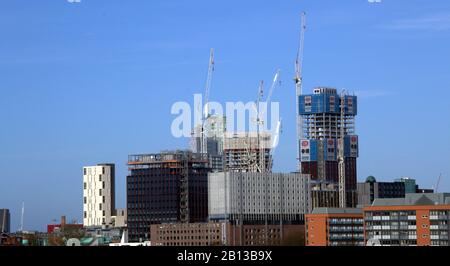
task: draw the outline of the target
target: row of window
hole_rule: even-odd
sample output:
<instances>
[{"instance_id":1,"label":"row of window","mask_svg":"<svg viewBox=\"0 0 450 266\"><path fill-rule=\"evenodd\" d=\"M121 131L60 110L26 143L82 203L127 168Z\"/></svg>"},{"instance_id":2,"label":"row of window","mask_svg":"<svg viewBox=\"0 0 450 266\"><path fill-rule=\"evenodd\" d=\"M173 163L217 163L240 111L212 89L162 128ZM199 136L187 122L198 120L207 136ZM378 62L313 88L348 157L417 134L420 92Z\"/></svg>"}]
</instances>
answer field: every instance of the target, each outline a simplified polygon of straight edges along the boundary
<instances>
[{"instance_id":1,"label":"row of window","mask_svg":"<svg viewBox=\"0 0 450 266\"><path fill-rule=\"evenodd\" d=\"M366 231L370 239L370 236L375 236L382 235L387 236L392 235L396 236L395 235L412 236L414 236L417 234L416 230L411 230L407 231L400 231L402 232L396 231Z\"/></svg>"},{"instance_id":2,"label":"row of window","mask_svg":"<svg viewBox=\"0 0 450 266\"><path fill-rule=\"evenodd\" d=\"M183 246L205 246L214 245L218 245L221 243L219 242L212 243L206 242L170 242L166 243L158 243L155 245L160 246L178 246L176 247Z\"/></svg>"},{"instance_id":3,"label":"row of window","mask_svg":"<svg viewBox=\"0 0 450 266\"><path fill-rule=\"evenodd\" d=\"M408 221L368 221L366 222L366 226L389 226L393 227L402 226L411 226L416 225L416 221L414 220L410 220Z\"/></svg>"},{"instance_id":4,"label":"row of window","mask_svg":"<svg viewBox=\"0 0 450 266\"><path fill-rule=\"evenodd\" d=\"M212 229L205 229L203 230L168 230L170 231L160 230L158 231L160 235L171 234L192 234L196 233L197 234L215 233L219 234L220 232L220 230Z\"/></svg>"},{"instance_id":5,"label":"row of window","mask_svg":"<svg viewBox=\"0 0 450 266\"><path fill-rule=\"evenodd\" d=\"M198 235L198 236L191 235L189 236L166 236L168 237L161 236L157 239L162 240L199 240L209 240L209 237L207 236L202 236ZM211 238L212 240L216 240L221 239L219 238L221 237L212 235Z\"/></svg>"},{"instance_id":6,"label":"row of window","mask_svg":"<svg viewBox=\"0 0 450 266\"><path fill-rule=\"evenodd\" d=\"M102 196L102 203L106 203L106 199L105 196ZM84 197L84 204L87 204L87 197ZM101 206L100 209L101 211Z\"/></svg>"},{"instance_id":7,"label":"row of window","mask_svg":"<svg viewBox=\"0 0 450 266\"><path fill-rule=\"evenodd\" d=\"M87 211L84 211L84 218L88 218ZM102 212L102 216L106 216L106 212L104 209ZM91 218L91 216L88 217Z\"/></svg>"},{"instance_id":8,"label":"row of window","mask_svg":"<svg viewBox=\"0 0 450 266\"><path fill-rule=\"evenodd\" d=\"M366 212L365 215L366 217L379 216L392 216L396 217L397 216L411 216L416 215L416 212L414 211L376 211L372 212Z\"/></svg>"},{"instance_id":9,"label":"row of window","mask_svg":"<svg viewBox=\"0 0 450 266\"><path fill-rule=\"evenodd\" d=\"M417 240L380 240L380 243L385 246L413 246L417 245Z\"/></svg>"},{"instance_id":10,"label":"row of window","mask_svg":"<svg viewBox=\"0 0 450 266\"><path fill-rule=\"evenodd\" d=\"M83 168L83 171L84 175L90 174L91 175L94 173L91 173L96 171L91 171L94 169L90 168ZM102 174L105 174L105 167L102 167Z\"/></svg>"},{"instance_id":11,"label":"row of window","mask_svg":"<svg viewBox=\"0 0 450 266\"><path fill-rule=\"evenodd\" d=\"M363 224L363 219L357 218L331 218L333 219L329 219L329 223L332 224Z\"/></svg>"},{"instance_id":12,"label":"row of window","mask_svg":"<svg viewBox=\"0 0 450 266\"><path fill-rule=\"evenodd\" d=\"M83 187L84 185L84 190L88 189L87 188L87 182L84 182ZM102 182L102 188L105 189L105 182Z\"/></svg>"}]
</instances>

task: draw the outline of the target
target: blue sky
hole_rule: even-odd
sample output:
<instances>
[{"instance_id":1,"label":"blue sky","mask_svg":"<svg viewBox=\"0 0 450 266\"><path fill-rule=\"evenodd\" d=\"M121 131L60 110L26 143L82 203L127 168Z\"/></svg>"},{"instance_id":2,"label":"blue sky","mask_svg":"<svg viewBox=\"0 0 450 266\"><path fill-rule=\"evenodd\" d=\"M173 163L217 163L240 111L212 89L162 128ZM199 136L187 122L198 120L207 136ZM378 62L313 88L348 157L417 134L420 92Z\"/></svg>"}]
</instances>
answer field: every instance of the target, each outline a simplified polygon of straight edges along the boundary
<instances>
[{"instance_id":1,"label":"blue sky","mask_svg":"<svg viewBox=\"0 0 450 266\"><path fill-rule=\"evenodd\" d=\"M117 163L117 206L125 208L125 190L126 162L128 154L157 152L163 149L186 148L188 140L172 138L170 126L174 117L169 111L175 101L193 101L193 94L203 92L210 47L216 48L216 68L211 96L216 101L251 101L256 97L258 82L262 79L269 81L278 67L282 70L282 86L274 93L273 100L280 102L283 130L274 165L277 171L295 171L295 89L292 81L299 28L299 14L304 9L308 14L308 26L305 45L304 90L309 93L314 86L331 86L356 92L360 97L356 130L360 137L359 180L374 174L380 181L405 176L416 178L423 187L433 187L440 172L445 176L439 190L450 191L450 125L449 120L450 72L450 2L446 0L384 0L379 4L371 4L365 0L205 1L162 1L83 0L79 3L70 3L65 0L28 1L24 0L0 1L0 175L0 208L11 208L13 230L19 226L21 203L25 200L25 229L45 230L45 225L64 215L82 221L82 166L106 162Z\"/></svg>"}]
</instances>

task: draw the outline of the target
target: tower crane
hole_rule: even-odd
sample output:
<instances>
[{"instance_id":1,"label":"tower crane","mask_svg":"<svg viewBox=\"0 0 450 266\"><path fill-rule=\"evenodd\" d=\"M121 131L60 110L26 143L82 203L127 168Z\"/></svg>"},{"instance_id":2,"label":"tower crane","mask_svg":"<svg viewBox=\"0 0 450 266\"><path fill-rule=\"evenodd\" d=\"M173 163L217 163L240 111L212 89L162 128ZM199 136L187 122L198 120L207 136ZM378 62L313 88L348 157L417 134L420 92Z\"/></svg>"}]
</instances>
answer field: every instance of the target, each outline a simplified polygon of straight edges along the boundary
<instances>
[{"instance_id":1,"label":"tower crane","mask_svg":"<svg viewBox=\"0 0 450 266\"><path fill-rule=\"evenodd\" d=\"M260 114L259 109L260 102L261 102L264 95L264 81L261 81L260 86L258 89L258 94L256 102L255 100L255 105L253 105L254 110L256 114L256 117L254 121L258 125L264 125L265 123L264 118L263 118L267 109L263 110ZM269 104L271 100L274 91L277 85L281 84L280 79L279 81L280 74L280 70L278 69L273 79L268 95L266 99L266 103Z\"/></svg>"},{"instance_id":2,"label":"tower crane","mask_svg":"<svg viewBox=\"0 0 450 266\"><path fill-rule=\"evenodd\" d=\"M339 208L345 208L346 206L345 173L345 163L344 152L345 118L345 90L343 90L341 94L340 109L340 132L338 142L338 175L339 181L338 179L339 185Z\"/></svg>"},{"instance_id":3,"label":"tower crane","mask_svg":"<svg viewBox=\"0 0 450 266\"><path fill-rule=\"evenodd\" d=\"M436 185L435 186L434 193L438 193L438 189L442 178L442 173L441 173L438 178L437 181Z\"/></svg>"},{"instance_id":4,"label":"tower crane","mask_svg":"<svg viewBox=\"0 0 450 266\"><path fill-rule=\"evenodd\" d=\"M265 165L264 150L265 147L262 147L260 137L261 129L260 127L265 124L264 116L267 108L262 110L260 114L260 110L259 106L264 96L264 81L261 81L258 89L258 93L257 98L253 107L255 109L256 117L254 121L256 123L257 137L257 148L259 151L259 157L256 161L256 168L258 172L264 172L267 170L267 166ZM280 83L279 79L280 75L280 70L278 69L274 77L266 99L266 104L270 103L273 93L275 89Z\"/></svg>"},{"instance_id":5,"label":"tower crane","mask_svg":"<svg viewBox=\"0 0 450 266\"><path fill-rule=\"evenodd\" d=\"M295 77L294 79L296 87L296 110L297 118L296 116L297 122L296 120L297 126L297 145L298 167L301 172L301 157L299 144L302 137L303 131L303 121L299 113L299 98L302 94L303 76L302 71L303 73L303 65L304 43L306 27L306 12L301 12L301 27L299 44L295 64Z\"/></svg>"},{"instance_id":6,"label":"tower crane","mask_svg":"<svg viewBox=\"0 0 450 266\"><path fill-rule=\"evenodd\" d=\"M209 103L209 99L211 87L212 83L213 73L215 69L214 53L214 49L212 48L211 47L208 69L207 78L205 86L204 100L205 104L204 103L204 108L202 111L202 118L201 139L201 149L200 149L203 154L207 153L207 139L206 128L207 120L208 120L210 116Z\"/></svg>"}]
</instances>

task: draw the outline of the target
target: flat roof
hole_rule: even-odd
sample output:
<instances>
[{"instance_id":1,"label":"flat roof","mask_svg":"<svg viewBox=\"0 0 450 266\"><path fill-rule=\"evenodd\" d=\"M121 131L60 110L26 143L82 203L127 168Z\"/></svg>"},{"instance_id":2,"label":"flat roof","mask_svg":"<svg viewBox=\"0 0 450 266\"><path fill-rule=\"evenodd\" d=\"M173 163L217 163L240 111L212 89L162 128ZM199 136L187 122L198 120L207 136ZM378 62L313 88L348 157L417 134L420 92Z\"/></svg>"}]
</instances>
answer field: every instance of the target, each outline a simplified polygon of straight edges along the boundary
<instances>
[{"instance_id":1,"label":"flat roof","mask_svg":"<svg viewBox=\"0 0 450 266\"><path fill-rule=\"evenodd\" d=\"M362 213L362 209L358 208L315 208L312 212L312 214L360 214Z\"/></svg>"},{"instance_id":2,"label":"flat roof","mask_svg":"<svg viewBox=\"0 0 450 266\"><path fill-rule=\"evenodd\" d=\"M380 206L424 206L445 205L450 204L450 193L409 193L405 195L405 198L381 198L375 199L371 206L375 207Z\"/></svg>"}]
</instances>

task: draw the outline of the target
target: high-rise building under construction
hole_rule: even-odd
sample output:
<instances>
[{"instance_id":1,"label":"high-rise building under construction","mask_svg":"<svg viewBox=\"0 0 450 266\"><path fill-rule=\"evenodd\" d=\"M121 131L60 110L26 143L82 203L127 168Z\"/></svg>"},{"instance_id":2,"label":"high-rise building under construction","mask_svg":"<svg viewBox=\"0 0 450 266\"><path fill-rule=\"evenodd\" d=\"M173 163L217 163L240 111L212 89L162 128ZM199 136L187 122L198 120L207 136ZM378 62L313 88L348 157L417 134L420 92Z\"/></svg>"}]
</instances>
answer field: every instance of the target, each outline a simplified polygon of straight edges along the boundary
<instances>
[{"instance_id":1,"label":"high-rise building under construction","mask_svg":"<svg viewBox=\"0 0 450 266\"><path fill-rule=\"evenodd\" d=\"M224 146L224 135L226 131L226 117L217 115L210 115L205 121L204 125L201 124L194 127L190 141L190 150L194 153L206 153L210 162L212 170L215 172L224 170L223 154Z\"/></svg>"},{"instance_id":2,"label":"high-rise building under construction","mask_svg":"<svg viewBox=\"0 0 450 266\"><path fill-rule=\"evenodd\" d=\"M225 134L224 143L224 168L225 172L256 172L263 173L272 172L272 137L270 133L266 132L249 132L235 133L229 132Z\"/></svg>"},{"instance_id":3,"label":"high-rise building under construction","mask_svg":"<svg viewBox=\"0 0 450 266\"><path fill-rule=\"evenodd\" d=\"M340 181L345 183L345 205L349 207L354 207L357 203L356 189L357 185L357 168L358 146L358 137L355 133L355 117L357 114L357 97L343 94L339 95L336 89L319 87L314 89L313 94L299 96L299 113L301 120L301 127L299 142L299 156L302 174L311 174L312 187L311 192L312 207L339 207L339 187ZM343 149L342 156L344 168L341 172L346 177L340 180L339 157L340 146ZM342 134L342 146L338 145Z\"/></svg>"}]
</instances>

